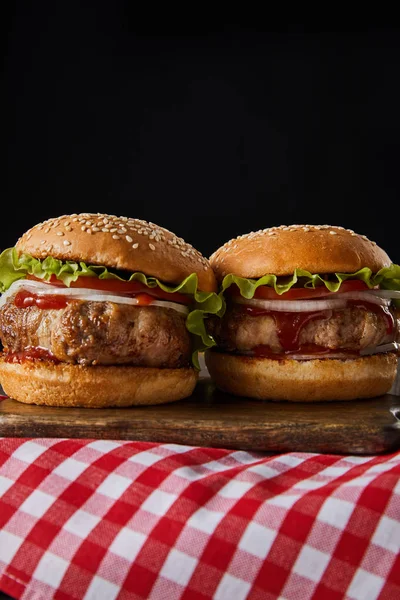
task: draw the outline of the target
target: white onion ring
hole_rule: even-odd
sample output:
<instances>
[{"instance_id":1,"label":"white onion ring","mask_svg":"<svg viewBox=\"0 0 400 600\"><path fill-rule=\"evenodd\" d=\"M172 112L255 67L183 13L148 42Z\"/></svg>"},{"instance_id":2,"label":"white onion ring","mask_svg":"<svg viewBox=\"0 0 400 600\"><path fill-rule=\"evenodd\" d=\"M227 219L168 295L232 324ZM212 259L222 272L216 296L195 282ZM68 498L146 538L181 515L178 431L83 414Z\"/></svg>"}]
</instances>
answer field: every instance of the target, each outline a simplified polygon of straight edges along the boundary
<instances>
[{"instance_id":1,"label":"white onion ring","mask_svg":"<svg viewBox=\"0 0 400 600\"><path fill-rule=\"evenodd\" d=\"M343 308L346 306L348 300L361 300L382 306L390 306L390 299L380 297L376 295L366 295L370 293L367 291L365 292L350 292L338 293L337 297L327 297L303 300L280 300L276 299L272 300L255 298L251 299L247 299L240 296L234 297L233 300L237 303L261 308L272 311L297 312L311 312Z\"/></svg>"},{"instance_id":2,"label":"white onion ring","mask_svg":"<svg viewBox=\"0 0 400 600\"><path fill-rule=\"evenodd\" d=\"M8 299L22 289L35 293L39 296L56 295L87 301L106 302L112 302L117 304L138 305L139 301L137 298L93 289L79 288L58 287L48 284L32 280L21 279L13 283L7 291L0 296L0 307L6 303ZM158 306L164 308L170 308L186 316L189 312L189 308L181 304L165 300L159 300L155 298L148 306Z\"/></svg>"},{"instance_id":3,"label":"white onion ring","mask_svg":"<svg viewBox=\"0 0 400 600\"><path fill-rule=\"evenodd\" d=\"M330 294L340 294L341 297L348 299L356 299L364 300L367 302L372 302L381 300L383 305L385 303L390 304L390 299L400 299L400 291L392 290L362 290L364 291L346 292L333 292Z\"/></svg>"},{"instance_id":4,"label":"white onion ring","mask_svg":"<svg viewBox=\"0 0 400 600\"><path fill-rule=\"evenodd\" d=\"M378 289L372 289L370 290L366 290L360 293L370 294L382 297L383 298L396 299L400 299L400 290ZM350 294L353 292L342 292L343 296L345 294Z\"/></svg>"},{"instance_id":5,"label":"white onion ring","mask_svg":"<svg viewBox=\"0 0 400 600\"><path fill-rule=\"evenodd\" d=\"M395 352L400 350L400 344L394 341L390 343L382 344L378 346L370 348L366 348L360 351L360 355L362 356L366 356L379 353L388 352L394 351Z\"/></svg>"}]
</instances>

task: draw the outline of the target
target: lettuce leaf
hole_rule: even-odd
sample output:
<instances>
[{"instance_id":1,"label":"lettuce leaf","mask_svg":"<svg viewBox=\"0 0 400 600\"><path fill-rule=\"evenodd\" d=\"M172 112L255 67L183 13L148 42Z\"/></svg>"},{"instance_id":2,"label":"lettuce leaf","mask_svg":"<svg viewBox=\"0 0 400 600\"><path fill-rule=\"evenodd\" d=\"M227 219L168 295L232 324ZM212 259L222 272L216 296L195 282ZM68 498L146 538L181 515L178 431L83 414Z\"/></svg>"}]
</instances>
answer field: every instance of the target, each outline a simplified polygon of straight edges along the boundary
<instances>
[{"instance_id":1,"label":"lettuce leaf","mask_svg":"<svg viewBox=\"0 0 400 600\"><path fill-rule=\"evenodd\" d=\"M268 286L274 289L277 294L282 295L295 285L298 287L315 288L324 285L331 292L337 292L340 288L342 282L351 279L356 279L364 281L370 289L378 285L383 289L396 290L400 290L400 265L392 264L388 267L384 267L374 274L369 268L365 267L354 273L336 273L330 274L328 279L319 274L313 274L308 271L300 269L295 270L292 276L284 277L268 274L258 279L251 279L239 277L232 274L226 275L223 280L220 295L233 284L237 285L242 296L247 299L253 299L256 289L260 286ZM224 307L218 313L221 317L224 311ZM393 302L400 307L400 301L397 300Z\"/></svg>"},{"instance_id":2,"label":"lettuce leaf","mask_svg":"<svg viewBox=\"0 0 400 600\"><path fill-rule=\"evenodd\" d=\"M0 294L5 292L14 282L30 274L48 282L53 274L68 287L80 277L96 277L100 279L117 279L123 281L137 281L151 288L159 287L163 291L171 293L178 292L191 296L193 300L193 306L186 319L186 327L193 336L193 350L192 361L196 369L200 369L197 353L215 345L214 339L207 331L205 325L205 319L210 315L219 313L223 305L223 299L217 294L213 292L203 292L198 289L198 278L196 272L190 275L178 285L174 286L168 285L153 277L140 272L131 273L129 277L122 277L121 272L117 273L110 271L104 266L87 265L83 262L63 261L50 257L46 258L42 261L26 254L19 255L15 248L9 248L0 253Z\"/></svg>"}]
</instances>

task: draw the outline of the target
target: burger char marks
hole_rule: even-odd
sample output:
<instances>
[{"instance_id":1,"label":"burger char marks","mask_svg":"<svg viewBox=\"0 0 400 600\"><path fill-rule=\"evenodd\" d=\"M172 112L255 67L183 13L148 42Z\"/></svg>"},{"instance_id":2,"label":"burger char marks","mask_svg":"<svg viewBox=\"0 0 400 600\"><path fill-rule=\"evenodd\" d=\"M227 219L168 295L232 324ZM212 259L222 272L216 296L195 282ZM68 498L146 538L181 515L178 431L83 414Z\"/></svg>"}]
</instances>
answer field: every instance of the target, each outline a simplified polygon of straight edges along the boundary
<instances>
[{"instance_id":1,"label":"burger char marks","mask_svg":"<svg viewBox=\"0 0 400 600\"><path fill-rule=\"evenodd\" d=\"M282 313L267 311L249 311L232 303L222 319L209 319L210 328L221 350L247 352L263 346L274 353L299 352L304 347L322 350L333 350L344 349L357 351L393 340L394 334L392 314L379 309L368 310L360 306L349 306L341 310L309 313Z\"/></svg>"},{"instance_id":2,"label":"burger char marks","mask_svg":"<svg viewBox=\"0 0 400 600\"><path fill-rule=\"evenodd\" d=\"M20 308L10 301L0 309L0 329L2 336L2 343L7 352L22 359L25 352L28 359L32 348L40 348L48 351L55 360L74 364L91 365L118 365L145 366L163 368L177 368L190 364L191 350L190 337L185 325L185 317L172 310L159 307L139 307L115 304L110 302L89 302L74 300L69 302L65 308L54 310L43 310L35 306Z\"/></svg>"}]
</instances>

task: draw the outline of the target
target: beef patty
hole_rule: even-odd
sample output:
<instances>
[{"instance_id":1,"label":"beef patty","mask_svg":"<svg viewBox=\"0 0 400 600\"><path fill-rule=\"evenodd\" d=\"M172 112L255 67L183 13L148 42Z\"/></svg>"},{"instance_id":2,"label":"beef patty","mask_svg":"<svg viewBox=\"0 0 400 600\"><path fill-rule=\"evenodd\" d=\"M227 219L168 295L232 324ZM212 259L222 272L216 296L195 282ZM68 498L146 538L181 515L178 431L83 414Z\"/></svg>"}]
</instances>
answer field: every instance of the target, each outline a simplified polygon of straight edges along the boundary
<instances>
[{"instance_id":1,"label":"beef patty","mask_svg":"<svg viewBox=\"0 0 400 600\"><path fill-rule=\"evenodd\" d=\"M148 306L142 307L104 302L73 300L63 309L41 309L35 306L20 308L16 307L11 300L0 309L0 338L6 352L17 353L22 352L28 347L40 347L50 352L57 359L63 362L76 363L83 365L124 365L174 368L189 365L191 355L191 344L190 335L185 324L185 316L172 309Z\"/></svg>"},{"instance_id":2,"label":"beef patty","mask_svg":"<svg viewBox=\"0 0 400 600\"><path fill-rule=\"evenodd\" d=\"M384 313L371 312L362 308L352 306L338 310L321 312L321 315L310 320L300 327L298 334L298 346L313 344L330 349L347 349L356 351L393 341L395 334L388 334L388 320ZM234 304L228 307L223 319L213 318L208 320L208 328L220 348L226 351L249 351L258 346L263 345L267 346L274 352L281 352L286 349L282 347L277 325L273 314L250 315L240 306Z\"/></svg>"}]
</instances>

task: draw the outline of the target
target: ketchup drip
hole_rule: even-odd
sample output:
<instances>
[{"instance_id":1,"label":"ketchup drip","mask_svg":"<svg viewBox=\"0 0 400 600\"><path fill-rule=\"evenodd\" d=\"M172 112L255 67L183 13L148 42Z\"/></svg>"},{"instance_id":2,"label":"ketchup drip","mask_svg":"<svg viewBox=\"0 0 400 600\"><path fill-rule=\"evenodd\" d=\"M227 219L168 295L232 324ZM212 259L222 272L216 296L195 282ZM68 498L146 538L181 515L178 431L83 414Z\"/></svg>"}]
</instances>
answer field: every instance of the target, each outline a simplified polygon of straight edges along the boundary
<instances>
[{"instance_id":1,"label":"ketchup drip","mask_svg":"<svg viewBox=\"0 0 400 600\"><path fill-rule=\"evenodd\" d=\"M281 311L269 311L264 309L245 306L245 312L253 316L258 316L267 314L272 316L275 321L279 340L282 347L285 352L293 352L299 350L299 336L302 328L307 323L316 318L327 318L331 315L332 311L298 312L300 313Z\"/></svg>"},{"instance_id":2,"label":"ketchup drip","mask_svg":"<svg viewBox=\"0 0 400 600\"><path fill-rule=\"evenodd\" d=\"M326 354L332 351L331 349L314 345L300 346L299 341L300 332L307 323L314 319L325 319L330 318L333 314L331 310L295 313L297 312L273 311L264 309L257 307L244 306L244 311L248 314L255 317L268 314L274 318L276 324L278 337L284 353L297 353L312 354L310 353ZM395 321L393 315L388 307L360 300L347 300L347 307L355 307L375 314L385 319L387 336L393 334L395 326ZM254 348L255 354L261 356L272 356L275 358L283 358L284 354L273 353L268 346L261 345ZM349 354L354 354L354 351L348 350ZM341 352L346 352L346 349L340 349Z\"/></svg>"},{"instance_id":3,"label":"ketchup drip","mask_svg":"<svg viewBox=\"0 0 400 600\"><path fill-rule=\"evenodd\" d=\"M71 300L67 296L53 294L39 295L29 291L21 290L16 295L14 298L14 304L19 308L25 308L34 306L40 309L50 309L57 310L65 308ZM146 306L151 305L155 298L149 294L145 293L141 293L133 295L137 300L137 306Z\"/></svg>"},{"instance_id":4,"label":"ketchup drip","mask_svg":"<svg viewBox=\"0 0 400 600\"><path fill-rule=\"evenodd\" d=\"M31 306L35 306L41 309L62 309L66 307L68 303L67 297L58 295L45 295L41 296L34 293L23 290L18 292L14 298L14 304L19 308L26 308Z\"/></svg>"},{"instance_id":5,"label":"ketchup drip","mask_svg":"<svg viewBox=\"0 0 400 600\"><path fill-rule=\"evenodd\" d=\"M5 353L5 362L12 363L16 363L20 364L28 360L40 360L51 361L54 363L59 363L60 361L50 352L44 348L36 347L31 346L26 348L22 351L16 352L9 352Z\"/></svg>"}]
</instances>

